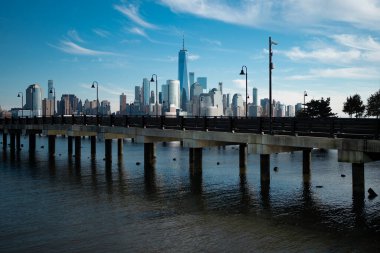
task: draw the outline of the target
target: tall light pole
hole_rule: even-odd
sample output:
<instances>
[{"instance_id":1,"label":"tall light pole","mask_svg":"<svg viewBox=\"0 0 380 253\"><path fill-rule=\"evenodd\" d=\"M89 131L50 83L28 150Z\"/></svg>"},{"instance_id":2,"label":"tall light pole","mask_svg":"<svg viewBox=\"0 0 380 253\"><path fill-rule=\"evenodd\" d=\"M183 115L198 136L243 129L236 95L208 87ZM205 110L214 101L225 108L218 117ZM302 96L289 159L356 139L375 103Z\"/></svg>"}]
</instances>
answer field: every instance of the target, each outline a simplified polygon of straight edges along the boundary
<instances>
[{"instance_id":1,"label":"tall light pole","mask_svg":"<svg viewBox=\"0 0 380 253\"><path fill-rule=\"evenodd\" d=\"M272 40L270 36L269 39L269 106L270 104L269 113L270 120L269 123L269 131L271 135L272 133L272 69L274 69L273 63L272 60L273 53L272 50L272 45L277 45L277 43L273 41Z\"/></svg>"},{"instance_id":2,"label":"tall light pole","mask_svg":"<svg viewBox=\"0 0 380 253\"><path fill-rule=\"evenodd\" d=\"M54 116L56 112L56 107L55 109L56 105L56 97L55 88L54 87L50 89L49 93L52 93L50 94L55 93L53 94L54 98L54 102L53 111L53 116ZM54 93L53 91L54 89Z\"/></svg>"},{"instance_id":3,"label":"tall light pole","mask_svg":"<svg viewBox=\"0 0 380 253\"><path fill-rule=\"evenodd\" d=\"M97 101L97 114L96 115L100 114L99 113L99 106L98 91L98 82L97 81L93 81L91 88L95 88L95 82L96 84Z\"/></svg>"},{"instance_id":4,"label":"tall light pole","mask_svg":"<svg viewBox=\"0 0 380 253\"><path fill-rule=\"evenodd\" d=\"M247 67L244 65L243 65L241 70L240 75L245 75L246 81L246 105L245 116L247 119L248 105L248 96L247 81L247 74L248 76ZM245 71L244 73L244 69L245 67Z\"/></svg>"},{"instance_id":5,"label":"tall light pole","mask_svg":"<svg viewBox=\"0 0 380 253\"><path fill-rule=\"evenodd\" d=\"M18 92L18 93L17 97L21 97L21 108L22 116L23 118L23 93L22 92ZM20 95L21 93L21 96Z\"/></svg>"},{"instance_id":6,"label":"tall light pole","mask_svg":"<svg viewBox=\"0 0 380 253\"><path fill-rule=\"evenodd\" d=\"M157 76L156 74L152 74L152 76L150 82L154 82L155 81L156 87L155 99L156 101L155 100L155 104L156 110L155 108L156 114L156 118L158 115L158 107L157 94L158 96L157 91ZM153 76L155 76L155 80L154 79Z\"/></svg>"},{"instance_id":7,"label":"tall light pole","mask_svg":"<svg viewBox=\"0 0 380 253\"><path fill-rule=\"evenodd\" d=\"M304 108L303 108L305 112L305 105L306 105L305 101L305 97L309 95L306 93L308 92L304 91L304 104L303 102Z\"/></svg>"}]
</instances>

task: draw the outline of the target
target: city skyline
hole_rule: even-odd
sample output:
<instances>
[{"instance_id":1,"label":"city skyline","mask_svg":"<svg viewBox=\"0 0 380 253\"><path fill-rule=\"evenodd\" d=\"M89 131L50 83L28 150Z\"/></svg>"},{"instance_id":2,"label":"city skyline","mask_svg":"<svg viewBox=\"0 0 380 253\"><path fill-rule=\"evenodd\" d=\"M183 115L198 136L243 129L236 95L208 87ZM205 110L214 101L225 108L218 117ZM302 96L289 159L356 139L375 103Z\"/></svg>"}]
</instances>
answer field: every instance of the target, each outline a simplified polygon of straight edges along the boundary
<instances>
[{"instance_id":1,"label":"city skyline","mask_svg":"<svg viewBox=\"0 0 380 253\"><path fill-rule=\"evenodd\" d=\"M248 68L248 90L252 101L252 88L258 88L258 99L268 98L268 36L272 37L279 45L274 46L273 99L294 105L303 100L304 89L308 92L307 100L331 97L332 111L343 117L342 109L345 98L358 92L364 101L380 88L380 51L379 28L375 25L380 18L380 1L348 2L344 5L338 1L330 1L328 10L309 3L282 1L282 5L274 1L271 6L259 1L253 2L242 1L233 5L225 1L203 1L202 9L199 1L175 1L163 0L156 3L149 1L114 1L107 3L98 1L62 2L40 1L36 3L28 1L15 1L4 3L0 11L0 31L2 35L0 65L2 71L0 82L3 91L0 96L0 105L4 110L19 106L18 92L23 91L30 85L38 82L44 89L43 98L47 97L48 80L53 79L58 98L63 94L75 94L82 99L96 100L96 93L91 87L93 80L99 82L99 100L111 101L112 111L118 111L120 94L126 94L128 103L133 102L135 85L142 85L143 78L150 78L153 73L157 74L159 87L168 80L177 78L178 51L182 48L182 39L184 35L188 54L187 72L194 72L196 77L207 77L208 89L216 88L219 82L223 82L224 93L245 95L245 79L238 74L243 64ZM304 13L301 18L295 13Z\"/></svg>"}]
</instances>

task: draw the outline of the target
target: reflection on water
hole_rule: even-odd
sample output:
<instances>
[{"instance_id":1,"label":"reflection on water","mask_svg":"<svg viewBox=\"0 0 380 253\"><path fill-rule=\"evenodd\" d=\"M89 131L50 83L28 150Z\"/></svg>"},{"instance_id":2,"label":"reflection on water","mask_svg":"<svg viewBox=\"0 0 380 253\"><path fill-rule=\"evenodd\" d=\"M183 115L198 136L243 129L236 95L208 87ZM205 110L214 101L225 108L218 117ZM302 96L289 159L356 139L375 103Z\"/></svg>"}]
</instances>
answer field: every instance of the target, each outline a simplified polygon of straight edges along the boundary
<instances>
[{"instance_id":1,"label":"reflection on water","mask_svg":"<svg viewBox=\"0 0 380 253\"><path fill-rule=\"evenodd\" d=\"M275 154L271 158L271 168L278 167L278 171L271 173L270 184L260 180L260 156L249 154L246 168L239 168L239 153L237 147L203 149L203 170L189 170L189 150L177 144L156 145L156 159L154 168L146 168L136 163L143 160L143 145L127 142L123 144L123 156L116 155L117 148L113 148L115 159L111 162L104 161L104 142L97 141L97 157L90 157L90 140L82 139L82 158L66 155L67 139L57 138L57 156L49 158L47 150L39 149L30 157L26 147L13 155L8 151L2 151L0 167L0 214L2 226L0 230L0 252L20 251L57 252L80 251L97 252L112 251L213 251L264 252L293 251L339 252L356 251L371 252L379 249L378 240L380 233L380 199L368 200L364 194L352 194L351 176L351 164L338 164L336 151L312 151L312 169L310 175L302 173L302 153ZM366 164L366 188L372 187L379 193L380 178L379 163ZM47 145L46 137L37 138L37 147ZM22 139L26 145L27 139Z\"/></svg>"}]
</instances>

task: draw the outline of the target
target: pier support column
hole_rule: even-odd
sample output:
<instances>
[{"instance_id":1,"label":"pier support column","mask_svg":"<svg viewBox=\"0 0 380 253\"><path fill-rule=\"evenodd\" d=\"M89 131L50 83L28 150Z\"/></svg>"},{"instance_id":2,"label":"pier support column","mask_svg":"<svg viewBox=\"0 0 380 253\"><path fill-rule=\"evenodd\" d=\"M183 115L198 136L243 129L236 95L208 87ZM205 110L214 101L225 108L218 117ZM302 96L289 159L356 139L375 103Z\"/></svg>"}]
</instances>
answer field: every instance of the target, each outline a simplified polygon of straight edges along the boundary
<instances>
[{"instance_id":1,"label":"pier support column","mask_svg":"<svg viewBox=\"0 0 380 253\"><path fill-rule=\"evenodd\" d=\"M146 169L150 169L154 168L155 164L155 144L153 143L144 143L144 168Z\"/></svg>"},{"instance_id":2,"label":"pier support column","mask_svg":"<svg viewBox=\"0 0 380 253\"><path fill-rule=\"evenodd\" d=\"M16 135L16 147L18 153L21 149L21 136L20 132L17 132Z\"/></svg>"},{"instance_id":3,"label":"pier support column","mask_svg":"<svg viewBox=\"0 0 380 253\"><path fill-rule=\"evenodd\" d=\"M303 153L303 174L310 174L311 166L311 149L306 149L302 151Z\"/></svg>"},{"instance_id":4,"label":"pier support column","mask_svg":"<svg viewBox=\"0 0 380 253\"><path fill-rule=\"evenodd\" d=\"M3 150L6 150L7 146L7 134L3 132Z\"/></svg>"},{"instance_id":5,"label":"pier support column","mask_svg":"<svg viewBox=\"0 0 380 253\"><path fill-rule=\"evenodd\" d=\"M247 144L240 144L239 147L239 168L246 168L247 164Z\"/></svg>"},{"instance_id":6,"label":"pier support column","mask_svg":"<svg viewBox=\"0 0 380 253\"><path fill-rule=\"evenodd\" d=\"M55 144L56 136L54 135L50 135L48 136L49 156L51 157L55 155Z\"/></svg>"},{"instance_id":7,"label":"pier support column","mask_svg":"<svg viewBox=\"0 0 380 253\"><path fill-rule=\"evenodd\" d=\"M96 156L96 136L92 136L90 137L91 141L91 156L94 157Z\"/></svg>"},{"instance_id":8,"label":"pier support column","mask_svg":"<svg viewBox=\"0 0 380 253\"><path fill-rule=\"evenodd\" d=\"M118 139L118 155L119 157L123 155L123 139Z\"/></svg>"},{"instance_id":9,"label":"pier support column","mask_svg":"<svg viewBox=\"0 0 380 253\"><path fill-rule=\"evenodd\" d=\"M260 174L261 182L269 183L270 181L270 155L268 154L261 154L260 157Z\"/></svg>"},{"instance_id":10,"label":"pier support column","mask_svg":"<svg viewBox=\"0 0 380 253\"><path fill-rule=\"evenodd\" d=\"M71 156L72 156L73 152L73 138L72 136L68 136L68 155Z\"/></svg>"},{"instance_id":11,"label":"pier support column","mask_svg":"<svg viewBox=\"0 0 380 253\"><path fill-rule=\"evenodd\" d=\"M15 133L11 132L13 133L10 133L10 149L13 154L16 148L15 139Z\"/></svg>"},{"instance_id":12,"label":"pier support column","mask_svg":"<svg viewBox=\"0 0 380 253\"><path fill-rule=\"evenodd\" d=\"M365 185L364 174L364 163L352 163L352 178L353 190L354 194L364 194L365 188L364 190Z\"/></svg>"},{"instance_id":13,"label":"pier support column","mask_svg":"<svg viewBox=\"0 0 380 253\"><path fill-rule=\"evenodd\" d=\"M29 133L29 153L34 154L36 150L36 137L35 133Z\"/></svg>"},{"instance_id":14,"label":"pier support column","mask_svg":"<svg viewBox=\"0 0 380 253\"><path fill-rule=\"evenodd\" d=\"M79 136L75 136L75 158L79 160L81 156L81 137Z\"/></svg>"},{"instance_id":15,"label":"pier support column","mask_svg":"<svg viewBox=\"0 0 380 253\"><path fill-rule=\"evenodd\" d=\"M111 162L112 160L112 139L105 139L105 158L106 162Z\"/></svg>"},{"instance_id":16,"label":"pier support column","mask_svg":"<svg viewBox=\"0 0 380 253\"><path fill-rule=\"evenodd\" d=\"M202 170L202 148L190 148L189 151L189 162L190 170L194 171L195 172L201 172Z\"/></svg>"}]
</instances>

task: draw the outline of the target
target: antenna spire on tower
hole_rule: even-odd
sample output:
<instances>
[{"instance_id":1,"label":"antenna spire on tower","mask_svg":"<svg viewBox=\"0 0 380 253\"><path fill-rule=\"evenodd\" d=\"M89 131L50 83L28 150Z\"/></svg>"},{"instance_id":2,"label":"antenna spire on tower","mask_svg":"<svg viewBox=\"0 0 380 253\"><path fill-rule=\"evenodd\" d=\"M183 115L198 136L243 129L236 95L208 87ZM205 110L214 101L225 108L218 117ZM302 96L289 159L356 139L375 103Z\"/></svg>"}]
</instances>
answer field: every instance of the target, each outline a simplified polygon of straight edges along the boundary
<instances>
[{"instance_id":1,"label":"antenna spire on tower","mask_svg":"<svg viewBox=\"0 0 380 253\"><path fill-rule=\"evenodd\" d=\"M183 50L185 50L184 43L184 33L183 36Z\"/></svg>"}]
</instances>

